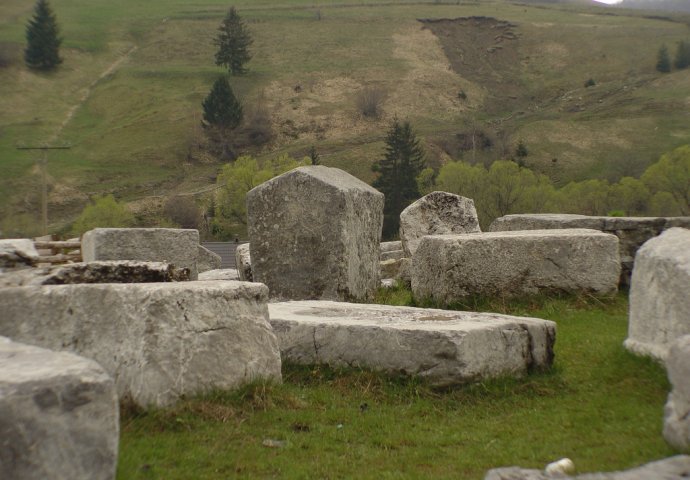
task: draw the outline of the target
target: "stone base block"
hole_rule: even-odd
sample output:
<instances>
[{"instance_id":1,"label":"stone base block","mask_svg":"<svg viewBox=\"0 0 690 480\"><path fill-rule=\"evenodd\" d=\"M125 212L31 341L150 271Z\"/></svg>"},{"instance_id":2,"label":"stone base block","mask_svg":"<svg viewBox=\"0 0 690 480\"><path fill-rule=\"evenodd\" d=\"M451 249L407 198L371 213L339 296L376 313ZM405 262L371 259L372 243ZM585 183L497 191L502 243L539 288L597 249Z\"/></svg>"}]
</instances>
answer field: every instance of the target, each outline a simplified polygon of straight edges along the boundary
<instances>
[{"instance_id":1,"label":"stone base block","mask_svg":"<svg viewBox=\"0 0 690 480\"><path fill-rule=\"evenodd\" d=\"M212 388L229 389L257 378L281 379L280 356L276 338L268 322L267 289L264 285L239 282L211 282L198 281L173 283L67 285L0 289L0 334L25 342L56 350L68 350L98 361L115 380L119 398L128 398L140 405L169 405L182 395L193 395Z\"/></svg>"},{"instance_id":2,"label":"stone base block","mask_svg":"<svg viewBox=\"0 0 690 480\"><path fill-rule=\"evenodd\" d=\"M95 362L67 352L54 352L36 347L13 342L0 336L0 479L40 480L49 479L104 480L115 479L119 434L119 409L113 379Z\"/></svg>"},{"instance_id":3,"label":"stone base block","mask_svg":"<svg viewBox=\"0 0 690 480\"><path fill-rule=\"evenodd\" d=\"M620 270L618 251L618 239L613 235L585 229L545 230L500 232L430 236L424 237L413 259L412 272L412 291L417 298L430 298L442 304L452 303L473 295L494 296L515 296L546 291L579 292L591 292L597 294L610 294L616 292Z\"/></svg>"},{"instance_id":4,"label":"stone base block","mask_svg":"<svg viewBox=\"0 0 690 480\"><path fill-rule=\"evenodd\" d=\"M185 229L151 228L96 228L85 233L82 238L82 257L84 262L108 260L132 260L169 263L177 267L183 267L190 269L190 278L196 281L198 274L197 262L199 253L199 234L197 230Z\"/></svg>"},{"instance_id":5,"label":"stone base block","mask_svg":"<svg viewBox=\"0 0 690 480\"><path fill-rule=\"evenodd\" d=\"M279 340L282 358L286 361L302 364L328 364L336 366L359 366L392 373L400 373L428 378L433 385L446 386L464 383L502 375L523 375L533 369L548 369L552 364L556 325L550 321L485 313L454 312L441 310L343 303L326 301L294 301L269 304L271 323Z\"/></svg>"}]
</instances>

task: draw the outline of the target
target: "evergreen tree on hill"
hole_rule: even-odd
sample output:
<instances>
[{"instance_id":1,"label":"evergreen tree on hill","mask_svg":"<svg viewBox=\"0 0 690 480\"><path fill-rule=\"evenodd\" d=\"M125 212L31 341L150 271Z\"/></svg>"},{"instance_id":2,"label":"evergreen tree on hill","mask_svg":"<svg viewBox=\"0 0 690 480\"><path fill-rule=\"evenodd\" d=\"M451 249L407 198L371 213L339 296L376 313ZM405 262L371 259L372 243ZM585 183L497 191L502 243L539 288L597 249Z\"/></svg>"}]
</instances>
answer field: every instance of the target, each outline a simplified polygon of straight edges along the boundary
<instances>
[{"instance_id":1,"label":"evergreen tree on hill","mask_svg":"<svg viewBox=\"0 0 690 480\"><path fill-rule=\"evenodd\" d=\"M232 132L241 124L243 117L243 107L232 91L232 90L226 77L220 77L215 81L211 90L202 103L203 113L203 118L202 125L209 135L210 138L221 146L223 157L233 156L230 147L230 143Z\"/></svg>"},{"instance_id":2,"label":"evergreen tree on hill","mask_svg":"<svg viewBox=\"0 0 690 480\"><path fill-rule=\"evenodd\" d=\"M54 68L63 62L59 55L59 49L62 39L58 37L59 31L56 18L47 0L38 0L34 9L34 14L27 26L26 31L27 47L24 53L25 64L30 68L41 70L49 70Z\"/></svg>"},{"instance_id":3,"label":"evergreen tree on hill","mask_svg":"<svg viewBox=\"0 0 690 480\"><path fill-rule=\"evenodd\" d=\"M403 209L420 196L417 181L417 177L426 166L423 151L408 121L401 124L396 118L392 124L387 134L386 143L386 152L384 158L374 165L374 169L380 173L379 177L374 181L373 186L385 195L383 235L384 239L393 238L399 231L399 216Z\"/></svg>"},{"instance_id":4,"label":"evergreen tree on hill","mask_svg":"<svg viewBox=\"0 0 690 480\"><path fill-rule=\"evenodd\" d=\"M225 66L232 75L240 75L245 74L247 70L244 65L252 58L249 52L249 46L253 43L250 34L246 26L236 11L234 7L231 7L219 28L219 33L215 40L218 50L215 56L215 63L219 66Z\"/></svg>"},{"instance_id":5,"label":"evergreen tree on hill","mask_svg":"<svg viewBox=\"0 0 690 480\"><path fill-rule=\"evenodd\" d=\"M690 66L690 42L680 41L677 48L676 55L674 60L674 64L677 69L684 69Z\"/></svg>"},{"instance_id":6,"label":"evergreen tree on hill","mask_svg":"<svg viewBox=\"0 0 690 480\"><path fill-rule=\"evenodd\" d=\"M664 73L669 73L671 70L671 63L669 54L666 45L662 45L659 50L657 56L657 62L656 67L657 71Z\"/></svg>"}]
</instances>

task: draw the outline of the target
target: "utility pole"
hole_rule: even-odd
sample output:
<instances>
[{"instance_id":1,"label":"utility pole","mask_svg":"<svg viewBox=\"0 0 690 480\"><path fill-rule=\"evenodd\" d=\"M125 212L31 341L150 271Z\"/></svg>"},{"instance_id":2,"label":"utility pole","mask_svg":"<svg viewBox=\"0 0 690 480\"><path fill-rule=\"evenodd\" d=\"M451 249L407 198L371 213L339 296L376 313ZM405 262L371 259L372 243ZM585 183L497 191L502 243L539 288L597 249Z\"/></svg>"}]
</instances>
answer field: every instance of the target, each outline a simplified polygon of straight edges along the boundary
<instances>
[{"instance_id":1,"label":"utility pole","mask_svg":"<svg viewBox=\"0 0 690 480\"><path fill-rule=\"evenodd\" d=\"M39 150L43 152L40 163L41 167L41 184L42 190L41 194L42 200L42 235L47 235L48 216L47 207L47 172L48 150L64 150L72 148L68 145L64 146L48 146L44 145L42 146L21 146L15 147L19 150Z\"/></svg>"}]
</instances>

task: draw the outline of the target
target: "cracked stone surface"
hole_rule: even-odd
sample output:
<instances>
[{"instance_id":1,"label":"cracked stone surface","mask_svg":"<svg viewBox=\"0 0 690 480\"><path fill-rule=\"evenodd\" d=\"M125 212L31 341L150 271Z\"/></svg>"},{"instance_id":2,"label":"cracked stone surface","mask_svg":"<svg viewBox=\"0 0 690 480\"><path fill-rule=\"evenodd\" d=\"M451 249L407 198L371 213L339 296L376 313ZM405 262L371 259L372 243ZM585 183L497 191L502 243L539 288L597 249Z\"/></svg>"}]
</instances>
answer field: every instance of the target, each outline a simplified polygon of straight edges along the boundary
<instances>
[{"instance_id":1,"label":"cracked stone surface","mask_svg":"<svg viewBox=\"0 0 690 480\"><path fill-rule=\"evenodd\" d=\"M642 355L650 355L663 361L666 357L670 343L684 335L690 334L690 230L681 228L672 228L645 243L637 253L630 291L629 320L628 337L624 344L629 351Z\"/></svg>"},{"instance_id":2,"label":"cracked stone surface","mask_svg":"<svg viewBox=\"0 0 690 480\"><path fill-rule=\"evenodd\" d=\"M48 479L109 480L115 478L119 436L119 408L113 380L96 362L70 353L52 351L11 341L0 336L0 479L41 480Z\"/></svg>"},{"instance_id":3,"label":"cracked stone surface","mask_svg":"<svg viewBox=\"0 0 690 480\"><path fill-rule=\"evenodd\" d=\"M268 285L271 298L287 300L312 299L342 300L371 298L379 285L379 264L384 195L341 169L319 166L306 166L294 169L253 188L247 195L248 232L250 240L253 280Z\"/></svg>"},{"instance_id":4,"label":"cracked stone surface","mask_svg":"<svg viewBox=\"0 0 690 480\"><path fill-rule=\"evenodd\" d=\"M665 407L663 435L667 442L676 449L690 452L690 335L686 335L673 343L670 349L666 365L669 379L672 385L672 389L670 393Z\"/></svg>"},{"instance_id":5,"label":"cracked stone surface","mask_svg":"<svg viewBox=\"0 0 690 480\"><path fill-rule=\"evenodd\" d=\"M591 473L572 476L555 476L547 475L543 471L534 469L525 469L518 467L507 467L490 470L483 480L550 480L556 478L566 480L686 480L690 475L690 456L684 455L679 455L673 457L649 463L639 467L624 471L600 473Z\"/></svg>"},{"instance_id":6,"label":"cracked stone surface","mask_svg":"<svg viewBox=\"0 0 690 480\"><path fill-rule=\"evenodd\" d=\"M143 406L152 405L162 406L172 404L180 395L193 395L213 388L230 389L257 378L281 379L280 355L276 338L268 322L267 289L264 285L239 282L196 281L191 282L134 284L96 284L19 287L0 289L0 333L13 339L55 350L68 350L95 360L114 378L119 397Z\"/></svg>"},{"instance_id":7,"label":"cracked stone surface","mask_svg":"<svg viewBox=\"0 0 690 480\"><path fill-rule=\"evenodd\" d=\"M597 294L610 294L616 292L620 270L617 236L593 230L581 229L543 230L496 232L455 235L441 235L424 237L412 261L411 276L412 289L415 297L420 299L429 298L444 304L460 301L471 295L502 296L517 296L545 291L580 292L589 292Z\"/></svg>"},{"instance_id":8,"label":"cracked stone surface","mask_svg":"<svg viewBox=\"0 0 690 480\"><path fill-rule=\"evenodd\" d=\"M481 232L473 199L441 191L434 191L417 200L402 211L400 215L400 236L403 249L406 257L412 257L416 251L423 237L429 235L477 233Z\"/></svg>"},{"instance_id":9,"label":"cracked stone surface","mask_svg":"<svg viewBox=\"0 0 690 480\"><path fill-rule=\"evenodd\" d=\"M616 235L620 241L619 245L622 270L621 269L620 286L629 286L633 268L635 255L639 248L648 240L658 235L669 228L678 227L690 228L690 217L616 217L590 216L570 214L514 214L504 216L497 219L489 226L489 231L533 230L550 229L582 228L593 229Z\"/></svg>"},{"instance_id":10,"label":"cracked stone surface","mask_svg":"<svg viewBox=\"0 0 690 480\"><path fill-rule=\"evenodd\" d=\"M82 257L84 262L111 260L131 260L169 263L177 267L190 269L190 280L196 280L198 276L197 262L199 253L199 234L197 230L185 229L151 228L98 228L87 232L82 236Z\"/></svg>"},{"instance_id":11,"label":"cracked stone surface","mask_svg":"<svg viewBox=\"0 0 690 480\"><path fill-rule=\"evenodd\" d=\"M28 239L2 239L0 242L0 270L25 267L31 267L37 263L39 255L35 248L32 240Z\"/></svg>"},{"instance_id":12,"label":"cracked stone surface","mask_svg":"<svg viewBox=\"0 0 690 480\"><path fill-rule=\"evenodd\" d=\"M278 338L283 360L301 364L327 364L337 366L357 366L397 374L415 375L426 378L434 385L445 386L465 383L502 375L521 376L532 370L547 369L552 365L556 326L552 321L485 313L478 313L320 301L294 301L269 304L271 323Z\"/></svg>"},{"instance_id":13,"label":"cracked stone surface","mask_svg":"<svg viewBox=\"0 0 690 480\"><path fill-rule=\"evenodd\" d=\"M189 280L189 270L185 268L178 268L166 263L158 262L114 261L104 261L100 262L78 263L39 268L25 269L0 275L0 287L39 285L55 285L93 283L144 283L185 281Z\"/></svg>"}]
</instances>

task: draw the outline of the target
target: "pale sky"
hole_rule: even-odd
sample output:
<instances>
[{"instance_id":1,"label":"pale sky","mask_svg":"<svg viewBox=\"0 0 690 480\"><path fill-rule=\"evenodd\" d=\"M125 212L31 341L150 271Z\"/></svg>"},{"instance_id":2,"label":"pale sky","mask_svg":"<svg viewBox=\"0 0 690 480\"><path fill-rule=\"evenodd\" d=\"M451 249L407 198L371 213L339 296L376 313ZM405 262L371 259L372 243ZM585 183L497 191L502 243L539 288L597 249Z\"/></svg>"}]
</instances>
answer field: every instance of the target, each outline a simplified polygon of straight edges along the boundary
<instances>
[{"instance_id":1,"label":"pale sky","mask_svg":"<svg viewBox=\"0 0 690 480\"><path fill-rule=\"evenodd\" d=\"M622 2L622 0L594 0L601 3L610 4L614 4Z\"/></svg>"}]
</instances>

